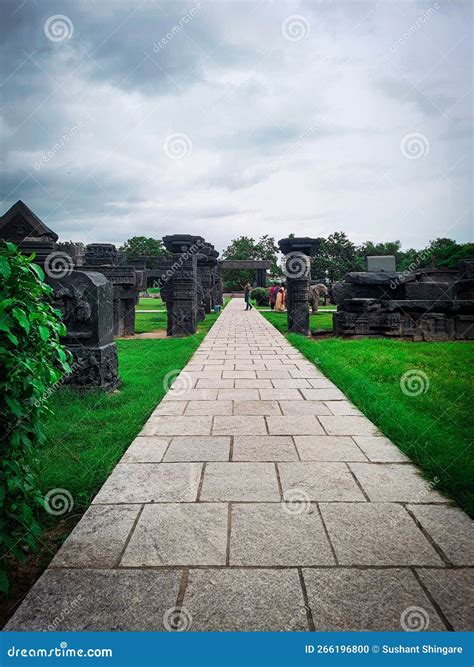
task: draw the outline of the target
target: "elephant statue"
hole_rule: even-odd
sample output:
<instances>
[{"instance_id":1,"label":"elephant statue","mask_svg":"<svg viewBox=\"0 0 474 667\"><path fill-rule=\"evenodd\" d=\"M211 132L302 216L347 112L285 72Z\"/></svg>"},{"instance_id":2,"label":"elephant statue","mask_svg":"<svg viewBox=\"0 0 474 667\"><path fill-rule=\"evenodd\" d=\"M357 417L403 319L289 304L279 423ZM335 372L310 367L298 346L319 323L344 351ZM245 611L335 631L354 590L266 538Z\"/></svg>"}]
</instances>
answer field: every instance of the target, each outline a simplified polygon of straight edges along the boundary
<instances>
[{"instance_id":1,"label":"elephant statue","mask_svg":"<svg viewBox=\"0 0 474 667\"><path fill-rule=\"evenodd\" d=\"M319 284L310 285L309 290L309 303L311 306L311 310L312 314L317 313L320 299L321 295L328 296L328 291L327 287L323 284L319 283Z\"/></svg>"}]
</instances>

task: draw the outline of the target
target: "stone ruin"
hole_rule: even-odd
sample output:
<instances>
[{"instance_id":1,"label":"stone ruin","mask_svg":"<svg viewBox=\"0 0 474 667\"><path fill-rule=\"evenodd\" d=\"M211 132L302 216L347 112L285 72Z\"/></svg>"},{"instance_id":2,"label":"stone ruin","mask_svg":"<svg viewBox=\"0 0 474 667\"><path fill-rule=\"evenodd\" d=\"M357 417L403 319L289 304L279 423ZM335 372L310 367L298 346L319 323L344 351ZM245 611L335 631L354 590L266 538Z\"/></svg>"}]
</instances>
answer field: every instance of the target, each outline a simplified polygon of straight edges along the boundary
<instances>
[{"instance_id":1,"label":"stone ruin","mask_svg":"<svg viewBox=\"0 0 474 667\"><path fill-rule=\"evenodd\" d=\"M351 272L345 275L344 282L334 284L331 289L331 298L337 305L337 311L333 316L334 333L339 336L376 336L393 337L416 341L474 340L474 259L460 261L458 270L440 269L428 269L400 272L395 271L395 257L386 257L367 257L367 272Z\"/></svg>"},{"instance_id":2,"label":"stone ruin","mask_svg":"<svg viewBox=\"0 0 474 667\"><path fill-rule=\"evenodd\" d=\"M285 266L284 270L286 286L286 301L288 325L288 332L309 335L310 331L309 306L309 288L311 277L310 259L319 246L319 239L303 237L284 238L277 242L281 251L285 256Z\"/></svg>"},{"instance_id":3,"label":"stone ruin","mask_svg":"<svg viewBox=\"0 0 474 667\"><path fill-rule=\"evenodd\" d=\"M113 285L113 332L116 337L133 336L135 332L135 307L138 301L140 291L146 289L146 275L144 262L136 261L129 261L120 255L113 244L103 243L94 243L86 246L83 270L97 271L103 274Z\"/></svg>"},{"instance_id":4,"label":"stone ruin","mask_svg":"<svg viewBox=\"0 0 474 667\"><path fill-rule=\"evenodd\" d=\"M64 378L64 382L75 387L113 389L119 385L117 352L113 336L113 287L100 272L76 270L69 255L57 249L58 236L41 221L22 201L18 201L0 218L0 239L14 243L24 255L35 253L35 261L45 272L45 281L53 288L53 305L61 310L62 316L67 328L67 335L61 341L73 355L72 373Z\"/></svg>"}]
</instances>

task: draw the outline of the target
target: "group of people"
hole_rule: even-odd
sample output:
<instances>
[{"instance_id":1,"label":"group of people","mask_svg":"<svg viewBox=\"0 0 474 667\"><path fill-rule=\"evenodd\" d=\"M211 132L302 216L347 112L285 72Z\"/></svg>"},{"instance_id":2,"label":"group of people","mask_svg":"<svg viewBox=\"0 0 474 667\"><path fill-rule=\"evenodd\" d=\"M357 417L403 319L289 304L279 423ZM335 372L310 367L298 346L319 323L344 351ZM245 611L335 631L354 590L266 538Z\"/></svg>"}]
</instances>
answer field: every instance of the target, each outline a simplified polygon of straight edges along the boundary
<instances>
[{"instance_id":1,"label":"group of people","mask_svg":"<svg viewBox=\"0 0 474 667\"><path fill-rule=\"evenodd\" d=\"M270 306L271 310L280 311L280 312L285 310L285 299L286 295L284 286L282 285L273 284L269 290L269 296Z\"/></svg>"},{"instance_id":2,"label":"group of people","mask_svg":"<svg viewBox=\"0 0 474 667\"><path fill-rule=\"evenodd\" d=\"M285 310L285 289L283 285L273 284L269 290L270 309L281 312ZM250 298L252 287L248 282L244 289L245 310L249 310L253 308Z\"/></svg>"}]
</instances>

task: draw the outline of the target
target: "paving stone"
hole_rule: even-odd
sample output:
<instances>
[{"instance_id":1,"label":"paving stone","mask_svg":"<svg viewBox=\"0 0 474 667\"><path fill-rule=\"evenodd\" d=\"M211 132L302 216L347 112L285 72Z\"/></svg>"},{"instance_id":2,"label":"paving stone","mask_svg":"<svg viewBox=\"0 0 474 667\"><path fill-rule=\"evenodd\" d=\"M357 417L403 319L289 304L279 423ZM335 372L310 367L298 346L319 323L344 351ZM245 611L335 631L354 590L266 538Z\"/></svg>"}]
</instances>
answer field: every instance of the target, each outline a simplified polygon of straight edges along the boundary
<instances>
[{"instance_id":1,"label":"paving stone","mask_svg":"<svg viewBox=\"0 0 474 667\"><path fill-rule=\"evenodd\" d=\"M268 430L271 435L296 435L301 434L305 435L318 434L325 434L316 416L315 415L304 415L286 416L279 416L267 417Z\"/></svg>"},{"instance_id":2,"label":"paving stone","mask_svg":"<svg viewBox=\"0 0 474 667\"><path fill-rule=\"evenodd\" d=\"M366 417L342 416L321 416L319 419L328 435L375 435L379 433L377 429ZM320 391L318 390L310 390L313 391ZM305 392L305 390L300 391Z\"/></svg>"},{"instance_id":3,"label":"paving stone","mask_svg":"<svg viewBox=\"0 0 474 667\"><path fill-rule=\"evenodd\" d=\"M217 398L218 389L206 388L196 389L198 388L193 388L188 391L184 392L175 391L171 390L167 393L163 400L164 401L179 401L202 400L216 400Z\"/></svg>"},{"instance_id":4,"label":"paving stone","mask_svg":"<svg viewBox=\"0 0 474 667\"><path fill-rule=\"evenodd\" d=\"M303 575L316 631L402 631L401 619L407 616L411 607L421 608L429 620L428 630L445 630L446 628L414 575L409 569L359 569L332 568L328 569L303 569Z\"/></svg>"},{"instance_id":5,"label":"paving stone","mask_svg":"<svg viewBox=\"0 0 474 667\"><path fill-rule=\"evenodd\" d=\"M407 464L399 464L351 463L350 467L371 500L375 502L412 502L416 503L435 502L448 502L445 498L431 488L427 481L422 478L420 473L415 466Z\"/></svg>"},{"instance_id":6,"label":"paving stone","mask_svg":"<svg viewBox=\"0 0 474 667\"><path fill-rule=\"evenodd\" d=\"M289 498L301 494L303 499L318 501L365 501L364 497L347 467L344 463L340 462L305 462L279 463L278 466L284 498Z\"/></svg>"},{"instance_id":7,"label":"paving stone","mask_svg":"<svg viewBox=\"0 0 474 667\"><path fill-rule=\"evenodd\" d=\"M294 461L299 459L291 436L235 436L233 447L233 461Z\"/></svg>"},{"instance_id":8,"label":"paving stone","mask_svg":"<svg viewBox=\"0 0 474 667\"><path fill-rule=\"evenodd\" d=\"M474 589L474 569L416 569L423 583L431 594L452 627L456 631L472 631L474 624L474 607L472 593Z\"/></svg>"},{"instance_id":9,"label":"paving stone","mask_svg":"<svg viewBox=\"0 0 474 667\"><path fill-rule=\"evenodd\" d=\"M353 404L348 401L340 400L334 401L325 401L325 407L329 408L330 414L344 416L361 416L362 414Z\"/></svg>"},{"instance_id":10,"label":"paving stone","mask_svg":"<svg viewBox=\"0 0 474 667\"><path fill-rule=\"evenodd\" d=\"M276 400L280 401L295 400L299 400L303 401L303 397L300 391L296 388L275 388L271 389L260 389L260 400Z\"/></svg>"},{"instance_id":11,"label":"paving stone","mask_svg":"<svg viewBox=\"0 0 474 667\"><path fill-rule=\"evenodd\" d=\"M141 508L141 505L131 505L109 506L91 505L51 562L50 567L113 567L118 564L121 554Z\"/></svg>"},{"instance_id":12,"label":"paving stone","mask_svg":"<svg viewBox=\"0 0 474 667\"><path fill-rule=\"evenodd\" d=\"M329 409L322 402L318 401L297 400L291 401L281 401L281 408L284 415L330 415L331 413Z\"/></svg>"},{"instance_id":13,"label":"paving stone","mask_svg":"<svg viewBox=\"0 0 474 667\"><path fill-rule=\"evenodd\" d=\"M205 378L203 379L199 379L196 386L197 389L206 388L215 388L219 389L224 388L233 388L234 384L234 379L214 378Z\"/></svg>"},{"instance_id":14,"label":"paving stone","mask_svg":"<svg viewBox=\"0 0 474 667\"><path fill-rule=\"evenodd\" d=\"M181 578L180 570L140 570L136 571L111 569L66 569L62 570L48 569L37 582L6 627L7 631L164 631L163 619L166 611L175 606Z\"/></svg>"},{"instance_id":15,"label":"paving stone","mask_svg":"<svg viewBox=\"0 0 474 667\"><path fill-rule=\"evenodd\" d=\"M188 402L185 412L185 416L192 415L231 415L233 407L232 401L225 401L218 400L214 401L192 401Z\"/></svg>"},{"instance_id":16,"label":"paving stone","mask_svg":"<svg viewBox=\"0 0 474 667\"><path fill-rule=\"evenodd\" d=\"M282 503L233 504L231 515L230 565L289 566L312 565L334 565L335 561L317 508L308 503L295 511L290 504Z\"/></svg>"},{"instance_id":17,"label":"paving stone","mask_svg":"<svg viewBox=\"0 0 474 667\"><path fill-rule=\"evenodd\" d=\"M412 512L416 519L441 549L453 565L474 565L474 538L473 523L469 516L456 507L441 505L437 506L431 505L408 505L408 509Z\"/></svg>"},{"instance_id":18,"label":"paving stone","mask_svg":"<svg viewBox=\"0 0 474 667\"><path fill-rule=\"evenodd\" d=\"M267 379L235 379L235 388L252 388L256 389L265 388L272 388L271 380Z\"/></svg>"},{"instance_id":19,"label":"paving stone","mask_svg":"<svg viewBox=\"0 0 474 667\"><path fill-rule=\"evenodd\" d=\"M301 378L299 379L292 379L272 379L271 381L273 388L278 389L291 389L310 388L309 380ZM298 396L301 400L302 395Z\"/></svg>"},{"instance_id":20,"label":"paving stone","mask_svg":"<svg viewBox=\"0 0 474 667\"><path fill-rule=\"evenodd\" d=\"M330 401L337 400L346 400L346 396L339 389L335 388L321 388L319 389L302 389L301 391L303 395L306 400Z\"/></svg>"},{"instance_id":21,"label":"paving stone","mask_svg":"<svg viewBox=\"0 0 474 667\"><path fill-rule=\"evenodd\" d=\"M218 400L229 400L233 401L240 400L259 400L259 390L255 388L253 389L249 388L241 389L234 388L236 389L218 389Z\"/></svg>"},{"instance_id":22,"label":"paving stone","mask_svg":"<svg viewBox=\"0 0 474 667\"><path fill-rule=\"evenodd\" d=\"M179 503L169 504L149 505L145 506L122 558L121 565L125 567L207 565L226 565L228 509L226 503Z\"/></svg>"},{"instance_id":23,"label":"paving stone","mask_svg":"<svg viewBox=\"0 0 474 667\"><path fill-rule=\"evenodd\" d=\"M232 462L230 463L208 463L205 469L200 501L280 501L280 496L274 464L270 463L250 463Z\"/></svg>"},{"instance_id":24,"label":"paving stone","mask_svg":"<svg viewBox=\"0 0 474 667\"><path fill-rule=\"evenodd\" d=\"M306 378L304 379L313 378L317 378L322 376L316 369L303 367L303 368L292 370L290 370L290 377L295 379L298 378Z\"/></svg>"},{"instance_id":25,"label":"paving stone","mask_svg":"<svg viewBox=\"0 0 474 667\"><path fill-rule=\"evenodd\" d=\"M443 565L442 561L434 549L402 506L388 503L321 503L320 507L326 527L340 565L370 565L374 566L385 565L405 566L422 565Z\"/></svg>"},{"instance_id":26,"label":"paving stone","mask_svg":"<svg viewBox=\"0 0 474 667\"><path fill-rule=\"evenodd\" d=\"M317 378L311 378L307 380L311 388L320 389L325 389L329 388L332 389L337 389L333 383L325 377L322 376Z\"/></svg>"},{"instance_id":27,"label":"paving stone","mask_svg":"<svg viewBox=\"0 0 474 667\"><path fill-rule=\"evenodd\" d=\"M162 401L155 409L149 419L159 416L177 416L182 415L184 411L186 406L186 402L182 401L170 401Z\"/></svg>"},{"instance_id":28,"label":"paving stone","mask_svg":"<svg viewBox=\"0 0 474 667\"><path fill-rule=\"evenodd\" d=\"M233 371L223 371L223 378L240 379L256 379L256 370L235 370Z\"/></svg>"},{"instance_id":29,"label":"paving stone","mask_svg":"<svg viewBox=\"0 0 474 667\"><path fill-rule=\"evenodd\" d=\"M265 423L265 418L261 416L218 416L214 418L213 430L212 431L213 435L263 435L267 434Z\"/></svg>"},{"instance_id":30,"label":"paving stone","mask_svg":"<svg viewBox=\"0 0 474 667\"><path fill-rule=\"evenodd\" d=\"M347 436L333 436L317 435L315 436L295 436L295 443L300 456L301 460L305 461L367 461L364 455L351 438Z\"/></svg>"},{"instance_id":31,"label":"paving stone","mask_svg":"<svg viewBox=\"0 0 474 667\"><path fill-rule=\"evenodd\" d=\"M98 493L93 501L94 504L166 502L192 502L196 500L202 466L202 463L162 463L156 464L137 463L133 464L118 464Z\"/></svg>"},{"instance_id":32,"label":"paving stone","mask_svg":"<svg viewBox=\"0 0 474 667\"><path fill-rule=\"evenodd\" d=\"M165 462L220 461L229 461L230 444L231 438L228 436L176 436L172 438L164 459Z\"/></svg>"},{"instance_id":33,"label":"paving stone","mask_svg":"<svg viewBox=\"0 0 474 667\"><path fill-rule=\"evenodd\" d=\"M119 463L158 463L162 461L163 456L170 441L170 438L163 438L152 436L138 436L132 443L123 456Z\"/></svg>"},{"instance_id":34,"label":"paving stone","mask_svg":"<svg viewBox=\"0 0 474 667\"><path fill-rule=\"evenodd\" d=\"M277 401L265 401L262 400L258 401L234 401L234 415L281 415L279 404Z\"/></svg>"},{"instance_id":35,"label":"paving stone","mask_svg":"<svg viewBox=\"0 0 474 667\"><path fill-rule=\"evenodd\" d=\"M382 436L381 437L367 436L353 436L353 438L358 445L369 459L371 462L407 462L409 461L408 457L399 450L389 439Z\"/></svg>"},{"instance_id":36,"label":"paving stone","mask_svg":"<svg viewBox=\"0 0 474 667\"><path fill-rule=\"evenodd\" d=\"M280 370L274 369L276 370L256 370L256 374L258 378L278 379L281 378L290 378L289 371L285 370Z\"/></svg>"},{"instance_id":37,"label":"paving stone","mask_svg":"<svg viewBox=\"0 0 474 667\"><path fill-rule=\"evenodd\" d=\"M157 435L161 436L176 435L209 435L211 431L212 420L212 416L196 416L182 416L174 417L164 416L155 418L152 422L148 422L142 431L142 434L149 435Z\"/></svg>"},{"instance_id":38,"label":"paving stone","mask_svg":"<svg viewBox=\"0 0 474 667\"><path fill-rule=\"evenodd\" d=\"M183 606L189 613L192 619L191 631L308 631L306 612L297 570L291 569L268 570L264 569L234 569L190 570Z\"/></svg>"}]
</instances>

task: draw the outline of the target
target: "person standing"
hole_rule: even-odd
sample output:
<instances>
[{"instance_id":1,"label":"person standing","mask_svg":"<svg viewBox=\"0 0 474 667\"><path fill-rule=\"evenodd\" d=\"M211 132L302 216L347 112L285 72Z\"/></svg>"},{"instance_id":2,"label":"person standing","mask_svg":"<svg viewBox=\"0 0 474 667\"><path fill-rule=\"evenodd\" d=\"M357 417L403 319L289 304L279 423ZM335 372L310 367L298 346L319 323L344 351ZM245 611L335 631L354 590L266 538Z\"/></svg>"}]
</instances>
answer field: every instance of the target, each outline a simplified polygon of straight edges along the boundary
<instances>
[{"instance_id":1,"label":"person standing","mask_svg":"<svg viewBox=\"0 0 474 667\"><path fill-rule=\"evenodd\" d=\"M274 310L275 306L276 299L276 295L278 290L278 286L275 284L273 284L270 289L269 291L270 303L270 307L272 311Z\"/></svg>"},{"instance_id":2,"label":"person standing","mask_svg":"<svg viewBox=\"0 0 474 667\"><path fill-rule=\"evenodd\" d=\"M285 291L283 286L279 287L278 292L276 296L275 310L279 312L283 312L285 307Z\"/></svg>"},{"instance_id":3,"label":"person standing","mask_svg":"<svg viewBox=\"0 0 474 667\"><path fill-rule=\"evenodd\" d=\"M244 298L246 305L246 306L245 310L249 310L253 308L253 307L250 302L250 294L252 290L251 284L247 283L244 289Z\"/></svg>"}]
</instances>

